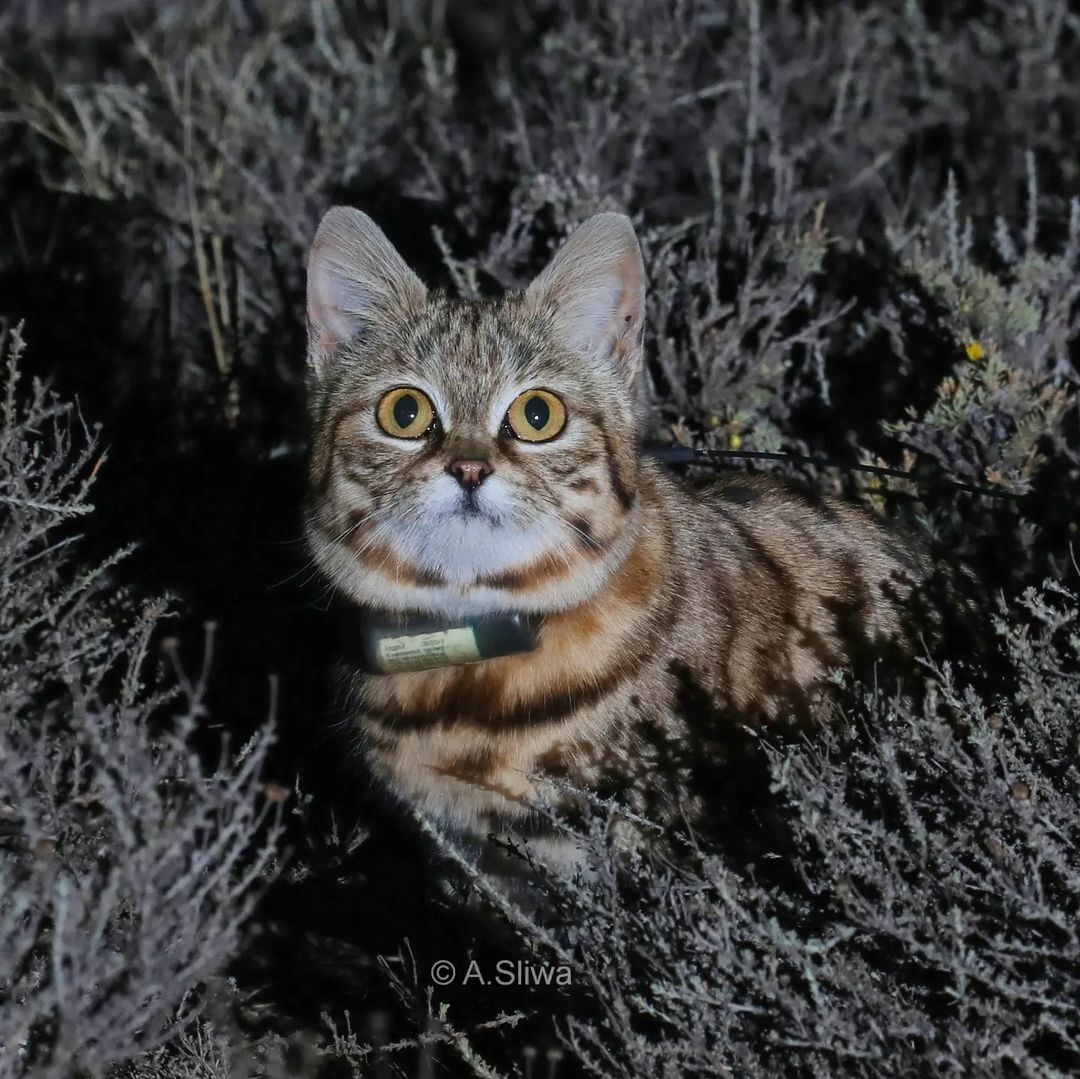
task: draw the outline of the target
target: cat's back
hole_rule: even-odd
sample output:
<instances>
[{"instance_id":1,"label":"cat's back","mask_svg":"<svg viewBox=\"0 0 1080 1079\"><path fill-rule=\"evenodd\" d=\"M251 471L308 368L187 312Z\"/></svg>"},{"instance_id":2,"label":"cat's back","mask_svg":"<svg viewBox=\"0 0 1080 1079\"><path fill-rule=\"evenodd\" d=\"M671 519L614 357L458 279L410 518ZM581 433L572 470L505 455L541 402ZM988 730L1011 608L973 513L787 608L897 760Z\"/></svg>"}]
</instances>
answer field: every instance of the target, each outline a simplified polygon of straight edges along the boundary
<instances>
[{"instance_id":1,"label":"cat's back","mask_svg":"<svg viewBox=\"0 0 1080 1079\"><path fill-rule=\"evenodd\" d=\"M739 708L752 701L777 701L787 688L815 681L827 666L847 661L862 648L903 642L902 611L913 586L923 575L923 558L914 540L880 523L869 511L830 496L802 491L782 480L759 474L732 474L707 482L679 482L657 471L654 478L673 528L678 559L686 576L685 623L690 635L713 643L699 653L717 658L700 672L704 680Z\"/></svg>"},{"instance_id":2,"label":"cat's back","mask_svg":"<svg viewBox=\"0 0 1080 1079\"><path fill-rule=\"evenodd\" d=\"M848 575L863 573L875 578L901 567L918 576L922 562L915 539L880 521L866 508L820 492L803 489L774 476L757 474L726 475L704 484L696 484L684 489L703 509L707 516L741 541L736 547L793 563L797 575L799 564L820 570L828 566L838 571L842 566Z\"/></svg>"}]
</instances>

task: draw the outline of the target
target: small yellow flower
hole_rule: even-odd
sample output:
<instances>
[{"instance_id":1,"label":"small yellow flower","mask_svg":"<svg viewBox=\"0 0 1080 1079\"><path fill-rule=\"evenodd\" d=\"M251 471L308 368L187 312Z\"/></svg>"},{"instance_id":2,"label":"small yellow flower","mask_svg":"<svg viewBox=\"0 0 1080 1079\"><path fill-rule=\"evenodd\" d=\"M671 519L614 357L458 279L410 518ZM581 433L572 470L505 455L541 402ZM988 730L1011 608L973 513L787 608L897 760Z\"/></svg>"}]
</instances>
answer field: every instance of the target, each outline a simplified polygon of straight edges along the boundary
<instances>
[{"instance_id":1,"label":"small yellow flower","mask_svg":"<svg viewBox=\"0 0 1080 1079\"><path fill-rule=\"evenodd\" d=\"M729 436L728 441L729 449L734 450L739 450L743 444L743 439L738 433L734 433Z\"/></svg>"},{"instance_id":2,"label":"small yellow flower","mask_svg":"<svg viewBox=\"0 0 1080 1079\"><path fill-rule=\"evenodd\" d=\"M718 415L713 415L710 419L710 423L713 428L720 427L721 419Z\"/></svg>"},{"instance_id":3,"label":"small yellow flower","mask_svg":"<svg viewBox=\"0 0 1080 1079\"><path fill-rule=\"evenodd\" d=\"M976 362L984 358L985 354L983 347L978 341L972 340L965 345L965 351L969 361Z\"/></svg>"},{"instance_id":4,"label":"small yellow flower","mask_svg":"<svg viewBox=\"0 0 1080 1079\"><path fill-rule=\"evenodd\" d=\"M884 486L881 478L877 476L872 476L868 482L868 487L872 490L879 490Z\"/></svg>"}]
</instances>

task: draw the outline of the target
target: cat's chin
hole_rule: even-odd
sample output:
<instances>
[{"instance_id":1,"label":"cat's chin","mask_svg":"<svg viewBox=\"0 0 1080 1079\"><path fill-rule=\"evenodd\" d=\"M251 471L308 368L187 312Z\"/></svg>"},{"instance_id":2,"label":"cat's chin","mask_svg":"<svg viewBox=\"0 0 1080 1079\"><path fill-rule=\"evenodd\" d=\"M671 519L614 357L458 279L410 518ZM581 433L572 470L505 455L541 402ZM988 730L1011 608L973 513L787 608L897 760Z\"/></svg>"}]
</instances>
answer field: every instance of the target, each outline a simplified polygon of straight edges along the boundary
<instances>
[{"instance_id":1,"label":"cat's chin","mask_svg":"<svg viewBox=\"0 0 1080 1079\"><path fill-rule=\"evenodd\" d=\"M453 586L462 587L473 583L478 578L509 571L548 556L556 557L559 547L559 538L549 525L521 525L484 508L470 511L455 508L452 512L433 514L416 527L401 530L390 524L375 528L376 539L386 544L401 558L427 574L441 578Z\"/></svg>"},{"instance_id":2,"label":"cat's chin","mask_svg":"<svg viewBox=\"0 0 1080 1079\"><path fill-rule=\"evenodd\" d=\"M525 593L510 590L480 586L452 587L422 587L389 582L367 572L337 581L341 591L358 604L380 610L426 613L450 619L464 619L493 613L512 612L541 615L573 608L589 601L604 587L611 575L591 566L588 572L576 575L573 580L535 592Z\"/></svg>"},{"instance_id":3,"label":"cat's chin","mask_svg":"<svg viewBox=\"0 0 1080 1079\"><path fill-rule=\"evenodd\" d=\"M551 544L550 533L532 532L472 516L434 519L425 534L416 530L397 536L391 528L381 534L380 542L398 561L359 561L355 552L312 529L308 538L317 562L341 593L358 604L387 610L422 611L453 618L508 611L540 614L573 608L592 599L608 582L632 548L638 529L628 526L600 557L564 556L566 543ZM536 568L550 566L547 575Z\"/></svg>"}]
</instances>

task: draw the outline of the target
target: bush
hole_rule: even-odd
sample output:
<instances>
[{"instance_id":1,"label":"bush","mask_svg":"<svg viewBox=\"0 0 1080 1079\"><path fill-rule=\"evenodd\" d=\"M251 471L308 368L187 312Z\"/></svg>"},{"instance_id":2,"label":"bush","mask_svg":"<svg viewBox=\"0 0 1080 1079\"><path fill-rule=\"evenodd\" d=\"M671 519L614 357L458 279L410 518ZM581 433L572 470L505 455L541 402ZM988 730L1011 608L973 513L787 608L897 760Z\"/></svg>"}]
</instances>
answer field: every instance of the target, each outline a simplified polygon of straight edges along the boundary
<instances>
[{"instance_id":1,"label":"bush","mask_svg":"<svg viewBox=\"0 0 1080 1079\"><path fill-rule=\"evenodd\" d=\"M1080 940L1077 935L1080 874L1075 677L1076 597L1051 584L1026 591L1013 615L996 619L997 661L1010 672L1013 690L998 700L947 665L929 666L920 699L849 684L838 722L811 736L784 741L752 731L751 761L768 782L752 810L727 823L752 832L737 846L754 849L754 862L740 865L723 842L686 839L683 859L611 853L619 809L597 803L591 828L579 834L588 854L585 878L545 872L544 883L558 937L514 909L509 916L557 962L567 963L591 988L600 1016L568 1016L560 1026L567 1048L595 1075L937 1075L1070 1074L1080 1061Z\"/></svg>"},{"instance_id":2,"label":"bush","mask_svg":"<svg viewBox=\"0 0 1080 1079\"><path fill-rule=\"evenodd\" d=\"M0 742L0 1075L70 1075L75 1068L94 1072L173 1037L201 1011L201 987L232 955L276 848L275 827L256 839L271 804L256 792L269 741L269 728L212 771L203 766L189 743L203 710L202 686L186 683L183 701L145 685L149 640L164 610L158 603L138 609L108 591L114 559L81 571L72 565L69 521L90 515L89 492L105 454L75 412L34 383L24 402L17 366L23 340L18 327L6 333L6 371L0 433Z\"/></svg>"},{"instance_id":3,"label":"bush","mask_svg":"<svg viewBox=\"0 0 1080 1079\"><path fill-rule=\"evenodd\" d=\"M11 211L10 242L0 245L0 314L30 320L33 363L103 426L111 456L41 389L5 413L0 630L4 818L0 956L19 950L0 1004L0 1065L57 1067L76 1044L88 1072L122 1059L131 1077L283 1069L422 1072L437 1063L465 1074L584 1070L596 1074L1066 1074L1077 1068L1077 873L1075 512L1080 489L1076 394L1080 208L1073 122L1080 100L1080 25L1066 0L933 4L558 0L142 4L83 0L58 9L18 2L0 13L1 189ZM589 835L592 876L572 882L540 871L551 917L510 904L438 837L421 840L371 795L329 729L328 669L338 647L298 543L303 475L303 257L320 212L340 200L370 211L427 281L467 296L523 285L574 223L602 208L627 209L639 228L650 280L647 341L651 437L729 450L779 450L908 470L909 480L806 464L785 469L919 531L939 558L939 575L910 616L924 644L920 668L837 672L836 720L819 731L733 732L715 828L684 840L681 857L611 857L605 837L622 810L598 803ZM499 954L565 959L577 974L570 996L439 989L425 975L434 957ZM143 684L163 592L178 592L173 699ZM259 772L295 790L285 838L260 831ZM249 712L270 671L280 674L279 741L271 751ZM189 679L178 657L199 646L203 620L215 621L216 676ZM243 944L238 928L287 843L291 860L257 907L260 935ZM204 730L210 716L248 749L221 760ZM457 900L457 886L490 899L495 919ZM76 525L90 566L80 571L68 553Z\"/></svg>"}]
</instances>

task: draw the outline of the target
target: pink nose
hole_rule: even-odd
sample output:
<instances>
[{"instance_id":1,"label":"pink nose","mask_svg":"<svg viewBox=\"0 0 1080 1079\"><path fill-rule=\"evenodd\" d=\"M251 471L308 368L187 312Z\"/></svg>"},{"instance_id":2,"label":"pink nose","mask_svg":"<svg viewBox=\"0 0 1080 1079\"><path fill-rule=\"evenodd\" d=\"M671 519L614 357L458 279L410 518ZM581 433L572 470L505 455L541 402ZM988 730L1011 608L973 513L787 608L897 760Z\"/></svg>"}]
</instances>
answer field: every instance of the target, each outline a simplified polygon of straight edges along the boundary
<instances>
[{"instance_id":1,"label":"pink nose","mask_svg":"<svg viewBox=\"0 0 1080 1079\"><path fill-rule=\"evenodd\" d=\"M458 460L448 465L448 470L457 480L461 486L467 489L473 489L479 486L484 479L492 473L493 469L487 461L479 460Z\"/></svg>"}]
</instances>

